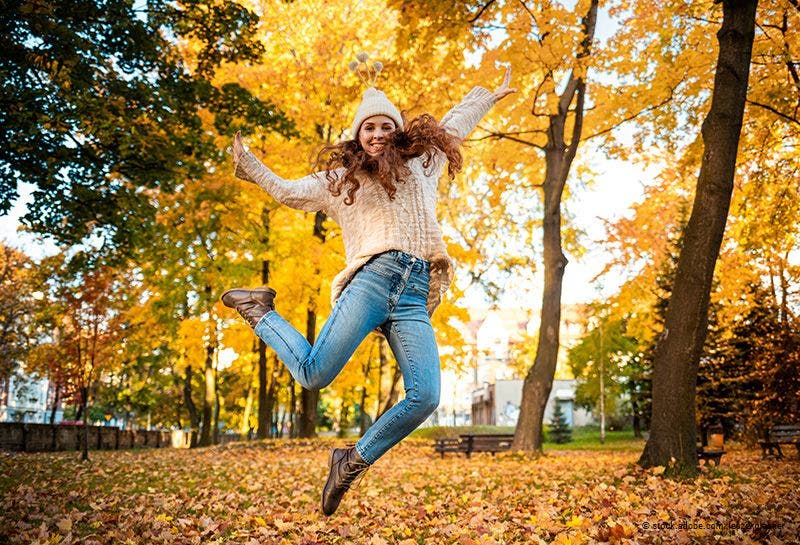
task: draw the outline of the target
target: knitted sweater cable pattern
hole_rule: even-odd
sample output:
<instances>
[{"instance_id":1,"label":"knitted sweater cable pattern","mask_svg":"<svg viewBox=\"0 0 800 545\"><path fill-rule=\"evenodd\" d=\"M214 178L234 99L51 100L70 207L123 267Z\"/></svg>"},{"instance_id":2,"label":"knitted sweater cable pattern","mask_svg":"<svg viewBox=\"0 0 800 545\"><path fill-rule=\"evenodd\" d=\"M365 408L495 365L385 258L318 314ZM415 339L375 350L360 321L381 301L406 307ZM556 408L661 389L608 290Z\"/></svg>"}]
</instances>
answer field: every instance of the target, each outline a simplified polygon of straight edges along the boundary
<instances>
[{"instance_id":1,"label":"knitted sweater cable pattern","mask_svg":"<svg viewBox=\"0 0 800 545\"><path fill-rule=\"evenodd\" d=\"M335 197L329 192L325 172L318 172L294 181L288 181L276 175L249 151L242 155L235 168L235 176L257 184L279 202L290 207L309 212L323 211L341 227L345 250L346 266L332 281L331 300L333 304L356 272L373 256L389 250L399 250L426 260L431 264L430 286L426 308L431 316L453 279L454 265L446 250L436 213L437 183L446 163L446 156L441 152L436 153L432 164L425 170L422 157L407 161L410 177L397 185L397 192L391 201L380 184L364 179L352 205L344 205L345 192ZM463 100L443 117L441 123L448 131L463 139L471 132L496 101L493 94L484 88L475 86ZM344 170L338 169L333 172L339 176Z\"/></svg>"}]
</instances>

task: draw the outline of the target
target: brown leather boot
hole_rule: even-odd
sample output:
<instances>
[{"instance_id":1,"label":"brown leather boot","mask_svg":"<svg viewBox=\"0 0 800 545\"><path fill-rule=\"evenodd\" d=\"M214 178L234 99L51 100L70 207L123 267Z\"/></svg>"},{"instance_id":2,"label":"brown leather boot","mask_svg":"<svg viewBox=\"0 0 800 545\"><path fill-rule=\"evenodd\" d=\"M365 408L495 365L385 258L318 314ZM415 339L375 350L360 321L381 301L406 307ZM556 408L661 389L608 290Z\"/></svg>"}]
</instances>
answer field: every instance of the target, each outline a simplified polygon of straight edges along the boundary
<instances>
[{"instance_id":1,"label":"brown leather boot","mask_svg":"<svg viewBox=\"0 0 800 545\"><path fill-rule=\"evenodd\" d=\"M356 479L363 474L371 465L363 460L354 447L349 448L336 448L332 449L329 462L330 472L322 493L322 510L324 514L330 516L336 511L345 493Z\"/></svg>"},{"instance_id":2,"label":"brown leather boot","mask_svg":"<svg viewBox=\"0 0 800 545\"><path fill-rule=\"evenodd\" d=\"M223 294L221 299L224 305L231 308L235 308L244 319L254 328L265 314L274 309L274 300L276 295L276 291L269 287L266 286L254 289L238 288L230 289Z\"/></svg>"}]
</instances>

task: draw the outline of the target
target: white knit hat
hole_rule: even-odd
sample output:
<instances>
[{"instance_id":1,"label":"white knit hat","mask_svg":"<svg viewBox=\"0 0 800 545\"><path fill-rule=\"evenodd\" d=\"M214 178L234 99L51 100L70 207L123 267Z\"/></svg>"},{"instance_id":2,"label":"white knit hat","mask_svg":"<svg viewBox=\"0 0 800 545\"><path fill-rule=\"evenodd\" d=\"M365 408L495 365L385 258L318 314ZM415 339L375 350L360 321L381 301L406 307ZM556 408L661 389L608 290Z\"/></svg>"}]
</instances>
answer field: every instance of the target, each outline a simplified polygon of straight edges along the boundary
<instances>
[{"instance_id":1,"label":"white knit hat","mask_svg":"<svg viewBox=\"0 0 800 545\"><path fill-rule=\"evenodd\" d=\"M398 129L403 129L403 124L402 117L399 110L392 104L384 93L373 87L369 87L363 94L362 101L356 112L352 127L352 132L353 138L357 138L360 127L363 122L370 117L378 115L384 115L392 119L395 123Z\"/></svg>"}]
</instances>

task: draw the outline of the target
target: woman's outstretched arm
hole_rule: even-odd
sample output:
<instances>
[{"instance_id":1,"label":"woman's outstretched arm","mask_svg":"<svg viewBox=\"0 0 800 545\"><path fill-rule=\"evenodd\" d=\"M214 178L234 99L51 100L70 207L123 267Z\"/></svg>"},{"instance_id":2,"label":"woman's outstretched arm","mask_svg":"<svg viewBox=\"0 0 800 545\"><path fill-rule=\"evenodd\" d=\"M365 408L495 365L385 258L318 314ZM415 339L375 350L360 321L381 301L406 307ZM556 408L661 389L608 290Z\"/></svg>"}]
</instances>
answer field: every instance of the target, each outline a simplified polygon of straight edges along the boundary
<instances>
[{"instance_id":1,"label":"woman's outstretched arm","mask_svg":"<svg viewBox=\"0 0 800 545\"><path fill-rule=\"evenodd\" d=\"M252 153L246 150L242 142L241 135L238 131L234 137L233 150L233 157L235 165L235 177L257 184L279 202L289 207L309 212L329 209L331 195L327 188L327 181L324 173L318 173L307 176L298 180L290 181L278 176L267 167Z\"/></svg>"},{"instance_id":2,"label":"woman's outstretched arm","mask_svg":"<svg viewBox=\"0 0 800 545\"><path fill-rule=\"evenodd\" d=\"M511 76L511 68L507 67L502 84L493 93L481 86L474 87L459 104L454 107L442 118L440 125L448 132L462 140L466 138L496 102L518 90L509 87ZM443 152L437 151L434 160L433 169L429 171L434 179L438 179L444 168L447 158Z\"/></svg>"},{"instance_id":3,"label":"woman's outstretched arm","mask_svg":"<svg viewBox=\"0 0 800 545\"><path fill-rule=\"evenodd\" d=\"M509 95L518 91L514 88L510 88L511 68L507 66L502 84L493 92L479 86L474 87L464 98L461 102L453 108L442 118L441 123L448 131L463 139L471 132L482 118L496 102Z\"/></svg>"}]
</instances>

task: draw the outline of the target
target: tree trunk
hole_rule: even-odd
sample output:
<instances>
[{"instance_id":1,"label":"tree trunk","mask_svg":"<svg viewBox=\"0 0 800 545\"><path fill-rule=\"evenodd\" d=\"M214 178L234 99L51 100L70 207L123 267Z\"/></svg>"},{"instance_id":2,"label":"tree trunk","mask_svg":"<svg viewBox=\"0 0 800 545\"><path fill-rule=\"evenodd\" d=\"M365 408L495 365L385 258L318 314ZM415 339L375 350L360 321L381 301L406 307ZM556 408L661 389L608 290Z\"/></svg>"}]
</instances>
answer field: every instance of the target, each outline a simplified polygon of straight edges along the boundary
<instances>
[{"instance_id":1,"label":"tree trunk","mask_svg":"<svg viewBox=\"0 0 800 545\"><path fill-rule=\"evenodd\" d=\"M632 424L634 436L636 438L642 438L641 424L641 420L639 412L640 410L639 405L636 401L632 401L632 410L633 414L632 419Z\"/></svg>"},{"instance_id":2,"label":"tree trunk","mask_svg":"<svg viewBox=\"0 0 800 545\"><path fill-rule=\"evenodd\" d=\"M266 351L267 347L263 340L258 339L258 372L259 376L258 397L258 418L257 439L263 439L269 437L271 420L268 410L268 385L269 387L268 373L267 356Z\"/></svg>"},{"instance_id":3,"label":"tree trunk","mask_svg":"<svg viewBox=\"0 0 800 545\"><path fill-rule=\"evenodd\" d=\"M340 410L339 417L339 428L338 437L345 437L346 433L349 426L349 405L343 402Z\"/></svg>"},{"instance_id":4,"label":"tree trunk","mask_svg":"<svg viewBox=\"0 0 800 545\"><path fill-rule=\"evenodd\" d=\"M186 366L183 391L184 403L186 405L190 420L190 448L193 448L197 446L197 431L199 427L199 415L195 404L192 398L192 368L190 364Z\"/></svg>"},{"instance_id":5,"label":"tree trunk","mask_svg":"<svg viewBox=\"0 0 800 545\"><path fill-rule=\"evenodd\" d=\"M54 402L52 407L51 412L50 424L54 424L57 410L60 399L61 388L60 384L57 384L54 398Z\"/></svg>"},{"instance_id":6,"label":"tree trunk","mask_svg":"<svg viewBox=\"0 0 800 545\"><path fill-rule=\"evenodd\" d=\"M666 315L664 329L655 349L653 377L653 402L651 432L639 461L643 467L668 466L668 473L692 475L697 473L695 399L698 365L707 330L709 297L714 270L725 228L732 193L738 144L742 123L754 35L756 0L746 1L723 1L723 24L717 35L720 44L711 107L702 127L704 151L692 212L686 229L672 293Z\"/></svg>"},{"instance_id":7,"label":"tree trunk","mask_svg":"<svg viewBox=\"0 0 800 545\"><path fill-rule=\"evenodd\" d=\"M302 438L307 438L316 437L317 408L319 401L319 390L309 390L303 387L301 390L301 407L298 424L298 436ZM306 337L309 343L313 346L315 341L316 327L316 303L315 299L318 292L309 303L307 311L307 333Z\"/></svg>"},{"instance_id":8,"label":"tree trunk","mask_svg":"<svg viewBox=\"0 0 800 545\"><path fill-rule=\"evenodd\" d=\"M296 438L297 428L296 424L297 420L297 414L296 410L297 404L295 381L294 378L290 378L289 381L290 402L289 413L289 438Z\"/></svg>"},{"instance_id":9,"label":"tree trunk","mask_svg":"<svg viewBox=\"0 0 800 545\"><path fill-rule=\"evenodd\" d=\"M273 409L275 405L276 393L279 379L283 374L288 372L278 359L276 354L272 352L269 359L271 363L270 368L272 371L268 374L269 380L266 399L266 411L269 416L269 424L268 437L274 437L275 435L273 424L277 419L273 417ZM280 372L275 371L280 366Z\"/></svg>"},{"instance_id":10,"label":"tree trunk","mask_svg":"<svg viewBox=\"0 0 800 545\"><path fill-rule=\"evenodd\" d=\"M308 390L302 387L301 394L301 408L299 424L299 436L305 438L316 437L317 411L320 396L318 390ZM317 300L320 293L320 289L318 285L316 291L309 300L307 312L307 331L306 338L313 347L315 341L316 331ZM320 244L325 244L326 232L323 222L328 218L323 212L319 211L315 214L314 220L313 235L320 240ZM318 277L320 272L318 263L316 264L314 278Z\"/></svg>"},{"instance_id":11,"label":"tree trunk","mask_svg":"<svg viewBox=\"0 0 800 545\"><path fill-rule=\"evenodd\" d=\"M83 416L83 440L81 461L89 461L88 450L88 443L89 439L88 426L89 422L88 417L88 399L89 389L87 384L81 387L81 401Z\"/></svg>"},{"instance_id":12,"label":"tree trunk","mask_svg":"<svg viewBox=\"0 0 800 545\"><path fill-rule=\"evenodd\" d=\"M584 107L585 81L572 72L560 98L557 113L550 115L545 148L545 180L543 184L544 204L543 239L544 283L538 343L533 365L524 379L519 419L516 426L513 449L541 452L544 414L554 379L559 348L560 306L563 276L567 261L562 251L561 240L561 200L566 181L580 141ZM594 33L599 0L592 0L588 14L583 21L585 37L578 58L588 56ZM569 146L565 140L566 134L565 130L573 99L576 103L574 110L574 122Z\"/></svg>"},{"instance_id":13,"label":"tree trunk","mask_svg":"<svg viewBox=\"0 0 800 545\"><path fill-rule=\"evenodd\" d=\"M212 414L215 397L215 386L213 364L213 355L215 349L211 340L206 347L206 353L204 379L204 393L202 409L202 419L199 446L208 446L212 444L211 432L213 424Z\"/></svg>"},{"instance_id":14,"label":"tree trunk","mask_svg":"<svg viewBox=\"0 0 800 545\"><path fill-rule=\"evenodd\" d=\"M214 386L215 384L214 393L213 418L212 419L213 423L212 430L212 444L219 444L219 422L220 402L219 389L215 387L219 376L216 363L214 366Z\"/></svg>"},{"instance_id":15,"label":"tree trunk","mask_svg":"<svg viewBox=\"0 0 800 545\"><path fill-rule=\"evenodd\" d=\"M258 420L257 439L263 439L271 436L271 400L268 400L268 387L267 344L259 338L258 343L258 350L259 356L258 360L259 378L258 401ZM267 248L269 244L270 223L269 209L265 206L262 212L262 222L265 228L265 234L262 241ZM261 279L263 285L269 285L270 269L270 262L266 259L262 261L262 270Z\"/></svg>"},{"instance_id":16,"label":"tree trunk","mask_svg":"<svg viewBox=\"0 0 800 545\"><path fill-rule=\"evenodd\" d=\"M253 376L256 370L255 364L251 369L250 375L250 379L248 382L247 392L245 406L243 411L242 420L240 427L240 436L249 438L248 433L250 428L249 419L254 400Z\"/></svg>"}]
</instances>

